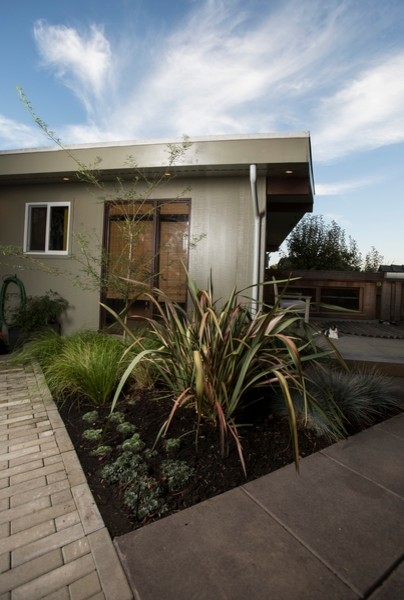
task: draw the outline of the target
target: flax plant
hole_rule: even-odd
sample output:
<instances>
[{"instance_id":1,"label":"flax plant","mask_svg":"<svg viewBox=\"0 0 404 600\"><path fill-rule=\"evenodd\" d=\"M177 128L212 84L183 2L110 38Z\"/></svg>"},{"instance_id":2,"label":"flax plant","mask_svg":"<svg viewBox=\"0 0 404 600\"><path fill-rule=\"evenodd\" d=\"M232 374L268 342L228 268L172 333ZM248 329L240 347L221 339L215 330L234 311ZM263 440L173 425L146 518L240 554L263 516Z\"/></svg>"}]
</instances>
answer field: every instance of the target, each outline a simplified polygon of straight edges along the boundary
<instances>
[{"instance_id":1,"label":"flax plant","mask_svg":"<svg viewBox=\"0 0 404 600\"><path fill-rule=\"evenodd\" d=\"M302 342L299 337L292 336L289 332L302 321L293 310L268 307L255 313L250 312L248 299L243 295L246 290L234 291L223 305L219 305L214 299L211 282L206 290L201 289L188 277L188 293L192 308L189 312L174 303L160 290L154 290L148 297L155 307L157 318L150 321L152 334L158 342L158 349L144 348L129 365L117 389L111 407L113 411L127 377L141 361L151 362L174 399L169 416L161 428L158 437L166 435L173 419L181 407L192 406L195 410L197 442L201 421L209 421L218 427L222 455L226 455L230 437L235 442L244 472L245 466L237 419L241 411L249 402L249 392L260 387L267 388L268 392L276 385L280 388L287 412L290 426L296 466L299 460L297 421L290 389L299 389L306 403L313 401L306 394L302 363L319 355L311 341ZM127 328L127 333L139 344L133 333ZM106 307L118 319L118 315Z\"/></svg>"}]
</instances>

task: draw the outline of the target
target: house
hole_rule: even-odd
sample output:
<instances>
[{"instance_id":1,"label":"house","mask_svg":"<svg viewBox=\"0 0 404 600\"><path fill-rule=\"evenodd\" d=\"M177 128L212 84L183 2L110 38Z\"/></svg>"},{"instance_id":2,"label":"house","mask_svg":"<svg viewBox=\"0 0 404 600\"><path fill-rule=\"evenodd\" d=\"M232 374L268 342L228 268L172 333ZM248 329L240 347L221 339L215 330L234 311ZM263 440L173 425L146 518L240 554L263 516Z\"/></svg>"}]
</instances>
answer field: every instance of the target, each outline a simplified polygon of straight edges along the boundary
<instances>
[{"instance_id":1,"label":"house","mask_svg":"<svg viewBox=\"0 0 404 600\"><path fill-rule=\"evenodd\" d=\"M219 299L226 297L234 287L242 289L263 280L265 254L276 250L305 213L312 211L314 193L310 138L309 133L201 137L190 139L174 161L172 150L182 145L180 140L101 144L0 152L0 245L23 247L24 258L0 258L0 277L16 272L25 285L27 295L39 295L50 289L63 295L72 306L63 325L64 333L70 333L80 328L103 328L107 322L107 315L100 307L100 299L118 310L123 305L125 292L111 286L112 276L127 275L163 290L173 299L186 305L183 262L198 285L205 288L212 273L215 296ZM132 314L150 315L151 308L142 290L130 290L133 299ZM138 223L137 237L130 246L131 264L119 262L124 252L128 258L128 241L123 238L122 227L123 223ZM77 173L84 165L86 174L95 173L95 184L77 177ZM102 294L89 275L91 270L96 278L102 275L104 283ZM256 285L251 292L254 301L259 302L261 293ZM134 179L137 187L135 200L131 191Z\"/></svg>"}]
</instances>

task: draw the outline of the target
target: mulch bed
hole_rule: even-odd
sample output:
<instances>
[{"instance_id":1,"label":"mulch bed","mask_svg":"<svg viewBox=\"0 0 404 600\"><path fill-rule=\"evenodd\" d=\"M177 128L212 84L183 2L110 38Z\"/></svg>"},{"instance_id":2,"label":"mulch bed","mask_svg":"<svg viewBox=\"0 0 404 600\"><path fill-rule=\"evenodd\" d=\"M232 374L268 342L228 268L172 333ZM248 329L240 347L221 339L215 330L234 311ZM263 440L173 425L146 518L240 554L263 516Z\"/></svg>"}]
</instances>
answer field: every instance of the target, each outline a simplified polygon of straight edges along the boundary
<instances>
[{"instance_id":1,"label":"mulch bed","mask_svg":"<svg viewBox=\"0 0 404 600\"><path fill-rule=\"evenodd\" d=\"M201 426L197 453L195 445L195 435L191 433L195 426L195 420L192 409L182 409L173 420L168 437L181 439L181 445L175 458L186 462L195 469L194 476L182 491L169 493L165 499L168 509L163 516L179 511L271 472L293 462L289 424L286 419L271 416L267 403L257 403L252 410L244 414L238 422L249 423L240 432L247 471L247 479L244 475L234 443L230 443L229 455L224 459L220 454L217 429L207 423ZM159 514L139 522L122 503L123 490L117 485L108 484L102 479L100 472L106 461L90 455L91 447L82 437L83 431L88 427L80 417L87 411L94 410L94 406L74 402L60 406L60 412L80 460L96 502L106 525L112 537L124 534L159 518ZM152 447L160 427L168 415L169 403L167 399L160 399L150 392L131 392L121 401L117 409L125 414L130 421L136 425L141 438L148 448ZM301 430L299 434L300 456L304 457L329 445L331 441L316 436L313 432ZM157 447L156 464L167 456L160 443ZM100 414L108 415L109 406L99 409Z\"/></svg>"}]
</instances>

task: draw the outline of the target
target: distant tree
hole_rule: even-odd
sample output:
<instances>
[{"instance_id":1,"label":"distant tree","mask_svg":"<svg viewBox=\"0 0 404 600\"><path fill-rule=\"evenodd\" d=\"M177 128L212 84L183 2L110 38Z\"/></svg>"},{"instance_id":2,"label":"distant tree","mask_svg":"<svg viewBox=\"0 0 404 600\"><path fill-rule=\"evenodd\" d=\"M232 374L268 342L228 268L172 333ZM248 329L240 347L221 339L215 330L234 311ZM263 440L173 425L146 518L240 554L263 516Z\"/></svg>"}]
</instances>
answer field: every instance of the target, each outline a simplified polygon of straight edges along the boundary
<instances>
[{"instance_id":1,"label":"distant tree","mask_svg":"<svg viewBox=\"0 0 404 600\"><path fill-rule=\"evenodd\" d=\"M345 232L334 220L329 224L325 223L323 216L319 215L306 215L293 230L286 240L287 252L281 252L281 258L277 268L284 269L331 270L356 271L361 269L362 257L355 240L349 237L347 243Z\"/></svg>"},{"instance_id":2,"label":"distant tree","mask_svg":"<svg viewBox=\"0 0 404 600\"><path fill-rule=\"evenodd\" d=\"M367 254L366 253L363 269L366 272L377 272L380 266L383 264L384 258L376 249L373 245L371 249Z\"/></svg>"}]
</instances>

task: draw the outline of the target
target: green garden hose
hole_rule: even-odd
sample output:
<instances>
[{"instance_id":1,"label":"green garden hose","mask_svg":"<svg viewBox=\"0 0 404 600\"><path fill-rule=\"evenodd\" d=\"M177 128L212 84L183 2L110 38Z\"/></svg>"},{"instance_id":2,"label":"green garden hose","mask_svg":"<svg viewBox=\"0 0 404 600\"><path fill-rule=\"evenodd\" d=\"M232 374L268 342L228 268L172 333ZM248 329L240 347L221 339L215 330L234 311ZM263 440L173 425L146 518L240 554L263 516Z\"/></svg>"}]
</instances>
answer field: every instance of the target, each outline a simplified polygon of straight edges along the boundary
<instances>
[{"instance_id":1,"label":"green garden hose","mask_svg":"<svg viewBox=\"0 0 404 600\"><path fill-rule=\"evenodd\" d=\"M0 328L3 323L6 325L12 325L12 323L8 323L6 319L5 312L6 295L8 286L11 284L15 284L19 290L20 300L20 307L24 305L26 300L26 294L24 285L22 281L15 275L8 275L3 278L3 283L0 292Z\"/></svg>"}]
</instances>

